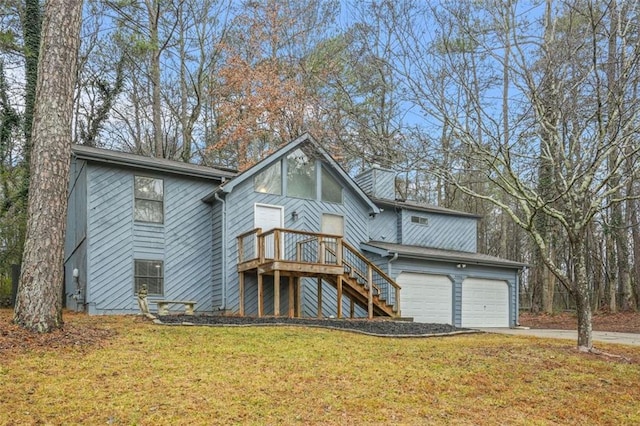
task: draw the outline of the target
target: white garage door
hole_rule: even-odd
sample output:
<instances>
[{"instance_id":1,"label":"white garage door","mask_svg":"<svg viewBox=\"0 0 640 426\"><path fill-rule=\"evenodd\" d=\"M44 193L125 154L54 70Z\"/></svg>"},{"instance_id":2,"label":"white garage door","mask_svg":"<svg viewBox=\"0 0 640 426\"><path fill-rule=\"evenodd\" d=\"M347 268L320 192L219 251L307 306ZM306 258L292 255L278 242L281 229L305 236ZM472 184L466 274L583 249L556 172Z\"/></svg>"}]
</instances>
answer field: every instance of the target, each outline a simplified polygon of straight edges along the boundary
<instances>
[{"instance_id":1,"label":"white garage door","mask_svg":"<svg viewBox=\"0 0 640 426\"><path fill-rule=\"evenodd\" d=\"M505 281L467 278L463 281L462 286L461 325L464 327L509 327L509 295L508 286Z\"/></svg>"},{"instance_id":2,"label":"white garage door","mask_svg":"<svg viewBox=\"0 0 640 426\"><path fill-rule=\"evenodd\" d=\"M403 272L398 277L396 281L401 287L401 308L402 316L409 317L413 317L415 322L450 324L452 323L452 283L448 277L440 275L435 275Z\"/></svg>"}]
</instances>

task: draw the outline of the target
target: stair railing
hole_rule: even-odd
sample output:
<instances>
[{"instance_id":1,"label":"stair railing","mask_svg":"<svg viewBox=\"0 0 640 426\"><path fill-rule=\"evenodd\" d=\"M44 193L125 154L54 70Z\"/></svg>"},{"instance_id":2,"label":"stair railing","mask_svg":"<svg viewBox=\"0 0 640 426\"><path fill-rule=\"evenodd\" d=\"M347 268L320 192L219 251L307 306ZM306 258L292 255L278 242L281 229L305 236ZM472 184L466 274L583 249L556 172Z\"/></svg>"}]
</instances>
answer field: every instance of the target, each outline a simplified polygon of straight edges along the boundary
<instances>
[{"instance_id":1,"label":"stair railing","mask_svg":"<svg viewBox=\"0 0 640 426\"><path fill-rule=\"evenodd\" d=\"M369 292L368 303L368 314L370 318L373 317L373 303L374 289L381 300L384 300L388 305L392 305L397 315L401 315L400 308L400 292L401 288L395 281L352 246L346 242L343 242L343 262L345 266L345 270L349 268L348 273L361 277L366 277L366 283ZM358 259L355 262L351 259Z\"/></svg>"}]
</instances>

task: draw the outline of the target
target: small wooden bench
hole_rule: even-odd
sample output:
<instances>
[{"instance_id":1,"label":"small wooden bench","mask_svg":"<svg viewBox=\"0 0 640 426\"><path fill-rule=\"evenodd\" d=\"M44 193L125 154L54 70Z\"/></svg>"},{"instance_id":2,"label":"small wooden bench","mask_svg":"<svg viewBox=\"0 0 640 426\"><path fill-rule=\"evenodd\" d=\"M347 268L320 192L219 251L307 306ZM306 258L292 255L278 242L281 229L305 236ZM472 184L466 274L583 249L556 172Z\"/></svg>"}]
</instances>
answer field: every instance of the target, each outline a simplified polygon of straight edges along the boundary
<instances>
[{"instance_id":1,"label":"small wooden bench","mask_svg":"<svg viewBox=\"0 0 640 426\"><path fill-rule=\"evenodd\" d=\"M158 307L158 315L167 315L169 312L168 305L173 304L181 304L185 306L185 315L193 315L194 311L194 305L198 302L194 301L172 300L159 300L155 302Z\"/></svg>"}]
</instances>

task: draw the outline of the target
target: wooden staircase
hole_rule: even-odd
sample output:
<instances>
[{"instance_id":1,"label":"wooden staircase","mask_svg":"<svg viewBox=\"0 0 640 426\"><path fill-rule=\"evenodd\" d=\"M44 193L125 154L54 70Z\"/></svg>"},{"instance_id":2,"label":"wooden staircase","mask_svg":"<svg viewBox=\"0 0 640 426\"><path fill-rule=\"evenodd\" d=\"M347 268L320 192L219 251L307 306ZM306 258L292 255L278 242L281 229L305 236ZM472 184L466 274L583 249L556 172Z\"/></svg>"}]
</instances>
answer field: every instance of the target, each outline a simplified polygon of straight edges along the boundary
<instances>
[{"instance_id":1,"label":"wooden staircase","mask_svg":"<svg viewBox=\"0 0 640 426\"><path fill-rule=\"evenodd\" d=\"M375 316L394 317L400 316L400 286L392 279L352 246L345 242L341 236L277 228L264 233L258 228L237 237L239 258L238 265L241 298L240 314L244 315L244 273L257 273L259 306L258 317L263 315L263 275L272 275L274 279L274 315L279 316L279 285L281 277L290 277L290 301L296 285L300 295L300 277L315 277L318 281L318 317L322 316L322 282L328 283L336 289L339 302L345 297L350 301L350 316L353 316L355 304L361 307L367 312L368 319ZM342 303L337 303L336 310L338 319L342 317ZM294 309L290 306L289 315L294 317L296 310L300 316L300 306Z\"/></svg>"}]
</instances>

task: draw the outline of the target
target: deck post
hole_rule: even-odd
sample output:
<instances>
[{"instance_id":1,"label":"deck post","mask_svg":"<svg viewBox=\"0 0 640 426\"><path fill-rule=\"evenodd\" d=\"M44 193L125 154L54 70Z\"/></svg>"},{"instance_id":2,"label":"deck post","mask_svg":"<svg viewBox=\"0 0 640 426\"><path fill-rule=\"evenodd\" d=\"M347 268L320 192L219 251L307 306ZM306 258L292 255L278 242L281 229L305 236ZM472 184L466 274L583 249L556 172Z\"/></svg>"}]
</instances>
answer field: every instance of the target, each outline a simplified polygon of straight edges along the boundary
<instances>
[{"instance_id":1,"label":"deck post","mask_svg":"<svg viewBox=\"0 0 640 426\"><path fill-rule=\"evenodd\" d=\"M336 263L338 266L342 266L343 262L343 246L342 241L343 243L343 238L341 237L337 239L336 252Z\"/></svg>"},{"instance_id":2,"label":"deck post","mask_svg":"<svg viewBox=\"0 0 640 426\"><path fill-rule=\"evenodd\" d=\"M277 260L281 259L281 232L279 229L275 229L274 232L274 259Z\"/></svg>"},{"instance_id":3,"label":"deck post","mask_svg":"<svg viewBox=\"0 0 640 426\"><path fill-rule=\"evenodd\" d=\"M290 275L288 282L289 286L288 287L288 317L291 318L295 317L295 309L294 302L295 304L294 289L295 289L294 282L295 277L291 276Z\"/></svg>"},{"instance_id":4,"label":"deck post","mask_svg":"<svg viewBox=\"0 0 640 426\"><path fill-rule=\"evenodd\" d=\"M237 238L238 254L238 264L240 264L244 262L244 245L242 236Z\"/></svg>"},{"instance_id":5,"label":"deck post","mask_svg":"<svg viewBox=\"0 0 640 426\"><path fill-rule=\"evenodd\" d=\"M263 278L262 274L258 273L257 275L258 295L258 317L262 317L264 313L264 304L263 283Z\"/></svg>"},{"instance_id":6,"label":"deck post","mask_svg":"<svg viewBox=\"0 0 640 426\"><path fill-rule=\"evenodd\" d=\"M245 281L245 272L241 272L239 275L239 314L240 316L244 316L244 303Z\"/></svg>"},{"instance_id":7,"label":"deck post","mask_svg":"<svg viewBox=\"0 0 640 426\"><path fill-rule=\"evenodd\" d=\"M342 276L338 276L337 279L337 318L340 319L342 318L342 311L343 285L343 281Z\"/></svg>"},{"instance_id":8,"label":"deck post","mask_svg":"<svg viewBox=\"0 0 640 426\"><path fill-rule=\"evenodd\" d=\"M265 262L265 239L263 235L259 234L257 238L257 242L258 248L257 246L258 251L258 255L259 263L261 264Z\"/></svg>"},{"instance_id":9,"label":"deck post","mask_svg":"<svg viewBox=\"0 0 640 426\"><path fill-rule=\"evenodd\" d=\"M297 293L296 294L296 307L297 317L302 317L302 282L300 278L301 277L296 277L295 280L295 285Z\"/></svg>"},{"instance_id":10,"label":"deck post","mask_svg":"<svg viewBox=\"0 0 640 426\"><path fill-rule=\"evenodd\" d=\"M355 316L355 303L353 298L350 298L350 317L352 320Z\"/></svg>"},{"instance_id":11,"label":"deck post","mask_svg":"<svg viewBox=\"0 0 640 426\"><path fill-rule=\"evenodd\" d=\"M397 287L395 287L395 302L396 312L398 316L401 316L400 294L400 289Z\"/></svg>"},{"instance_id":12,"label":"deck post","mask_svg":"<svg viewBox=\"0 0 640 426\"><path fill-rule=\"evenodd\" d=\"M323 237L319 235L318 240L319 243L318 248L319 251L318 256L318 263L323 264L325 263L325 242Z\"/></svg>"},{"instance_id":13,"label":"deck post","mask_svg":"<svg viewBox=\"0 0 640 426\"><path fill-rule=\"evenodd\" d=\"M274 274L274 316L278 317L279 315L280 317L280 271L275 269Z\"/></svg>"},{"instance_id":14,"label":"deck post","mask_svg":"<svg viewBox=\"0 0 640 426\"><path fill-rule=\"evenodd\" d=\"M371 319L373 318L373 272L372 268L369 264L367 267L368 296L368 318Z\"/></svg>"},{"instance_id":15,"label":"deck post","mask_svg":"<svg viewBox=\"0 0 640 426\"><path fill-rule=\"evenodd\" d=\"M322 278L317 278L317 318L322 318Z\"/></svg>"}]
</instances>

